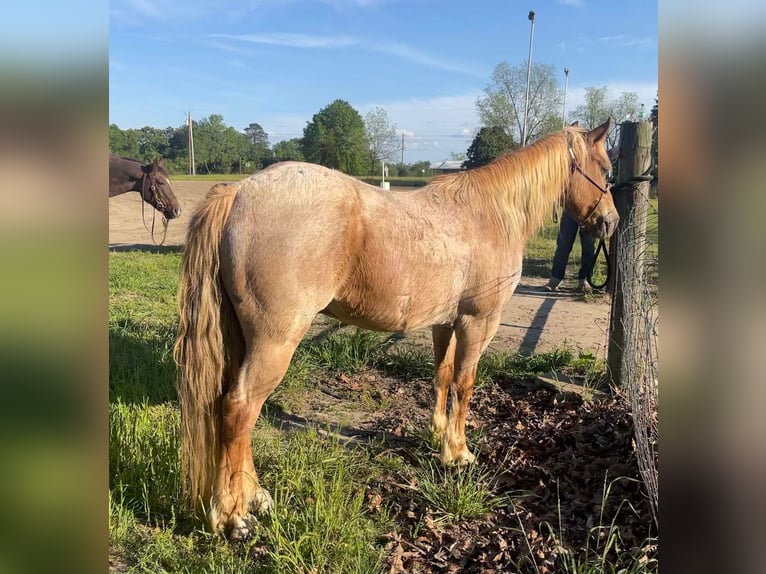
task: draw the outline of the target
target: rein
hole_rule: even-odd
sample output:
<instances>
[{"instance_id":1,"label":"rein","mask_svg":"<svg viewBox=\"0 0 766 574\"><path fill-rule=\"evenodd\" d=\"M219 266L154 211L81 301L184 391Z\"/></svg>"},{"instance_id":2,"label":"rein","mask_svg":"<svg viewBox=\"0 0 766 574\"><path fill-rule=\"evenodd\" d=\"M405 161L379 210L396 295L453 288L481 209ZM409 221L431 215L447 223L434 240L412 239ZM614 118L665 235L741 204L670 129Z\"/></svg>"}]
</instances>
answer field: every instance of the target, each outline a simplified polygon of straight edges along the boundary
<instances>
[{"instance_id":1,"label":"rein","mask_svg":"<svg viewBox=\"0 0 766 574\"><path fill-rule=\"evenodd\" d=\"M593 265L586 279L591 286L595 289L602 289L609 283L612 271L610 258L606 249L605 240L601 238L595 253ZM651 165L644 174L635 176L630 179L615 186L607 184L607 188L614 193L632 188L636 185L643 182L650 181L654 178L651 174L654 165ZM603 252L606 266L606 277L602 283L598 285L593 282L592 275L595 268L600 253ZM583 175L603 191L603 189L594 182L584 172Z\"/></svg>"},{"instance_id":2,"label":"rein","mask_svg":"<svg viewBox=\"0 0 766 574\"><path fill-rule=\"evenodd\" d=\"M164 229L162 239L159 244L156 242L154 233L156 216L156 209L153 208L152 215L152 223L151 230L147 227L145 219L145 201L144 196L147 190L149 177L147 173L144 173L142 179L141 205L142 207L142 222L145 229L151 233L152 240L154 245L159 246L164 245L167 233L168 225L168 220L163 216L162 220Z\"/></svg>"}]
</instances>

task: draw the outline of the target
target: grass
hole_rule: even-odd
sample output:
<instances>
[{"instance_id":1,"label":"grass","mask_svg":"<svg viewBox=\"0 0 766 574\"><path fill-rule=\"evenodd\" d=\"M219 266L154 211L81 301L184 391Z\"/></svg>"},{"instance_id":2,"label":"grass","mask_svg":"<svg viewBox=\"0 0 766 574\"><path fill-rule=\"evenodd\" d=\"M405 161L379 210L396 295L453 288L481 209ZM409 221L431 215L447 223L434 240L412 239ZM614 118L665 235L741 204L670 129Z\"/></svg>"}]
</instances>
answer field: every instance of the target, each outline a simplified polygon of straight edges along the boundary
<instances>
[{"instance_id":1,"label":"grass","mask_svg":"<svg viewBox=\"0 0 766 574\"><path fill-rule=\"evenodd\" d=\"M398 530L385 506L396 499L372 509L367 501L373 484L392 473L416 477L417 495L440 519L457 522L491 513L503 500L493 476L477 464L464 469L446 468L425 458L415 465L398 456L377 459L368 448L349 449L315 430L277 431L262 420L256 428L253 443L255 463L264 486L269 489L276 503L274 512L260 520L254 539L246 544L229 544L197 527L179 506L180 478L178 471L179 415L174 386L175 370L171 352L176 330L176 293L180 259L179 253L110 253L109 510L110 559L124 572L233 572L237 573L296 572L372 573L386 571L383 533ZM387 377L431 379L434 363L429 350L393 344L397 338L385 334L342 328L313 343L307 339L298 347L281 389L305 389L311 382L324 378L376 370ZM596 375L600 367L593 357L564 350L527 357L511 353L494 353L481 358L478 384L515 377L525 377L553 368L571 368ZM378 395L362 396L363 409L386 409L391 405Z\"/></svg>"},{"instance_id":2,"label":"grass","mask_svg":"<svg viewBox=\"0 0 766 574\"><path fill-rule=\"evenodd\" d=\"M427 505L437 520L445 520L455 523L468 519L484 517L502 504L507 504L507 496L498 494L496 472L490 471L478 464L473 464L466 466L445 466L429 457L421 457L420 466L413 475L417 485L418 495Z\"/></svg>"},{"instance_id":3,"label":"grass","mask_svg":"<svg viewBox=\"0 0 766 574\"><path fill-rule=\"evenodd\" d=\"M598 524L589 529L585 540L580 544L580 553L574 554L564 546L564 531L561 525L561 511L559 498L559 524L558 529L549 523L542 525L552 539L556 542L559 552L557 571L567 574L600 574L606 572L615 572L629 574L638 574L654 572L659 568L658 560L653 556L657 542L657 538L647 538L637 550L625 551L617 521L621 513L631 511L630 504L624 500L619 504L611 517L606 516L604 510L610 497L612 486L618 481L631 479L620 477L608 482L605 477Z\"/></svg>"},{"instance_id":4,"label":"grass","mask_svg":"<svg viewBox=\"0 0 766 574\"><path fill-rule=\"evenodd\" d=\"M525 380L532 379L536 376L565 366L571 363L573 359L572 351L565 349L531 355L527 355L516 352L502 352L487 354L481 357L478 367L476 381L476 389L490 382L499 383L512 379L521 379Z\"/></svg>"}]
</instances>

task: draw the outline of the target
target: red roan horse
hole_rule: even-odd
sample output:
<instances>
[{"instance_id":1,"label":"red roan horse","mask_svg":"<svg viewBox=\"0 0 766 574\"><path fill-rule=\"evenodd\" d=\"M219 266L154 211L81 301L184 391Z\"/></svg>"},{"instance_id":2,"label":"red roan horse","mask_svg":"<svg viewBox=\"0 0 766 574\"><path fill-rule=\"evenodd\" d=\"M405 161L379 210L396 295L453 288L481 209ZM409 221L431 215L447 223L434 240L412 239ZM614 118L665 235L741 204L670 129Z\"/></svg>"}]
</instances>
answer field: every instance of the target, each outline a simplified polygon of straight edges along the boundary
<instances>
[{"instance_id":1,"label":"red roan horse","mask_svg":"<svg viewBox=\"0 0 766 574\"><path fill-rule=\"evenodd\" d=\"M181 207L173 192L168 174L160 160L155 159L153 163L144 165L140 161L110 154L109 161L109 197L111 197L135 190L140 193L143 200L162 213L164 217L168 220L178 217L181 212Z\"/></svg>"},{"instance_id":2,"label":"red roan horse","mask_svg":"<svg viewBox=\"0 0 766 574\"><path fill-rule=\"evenodd\" d=\"M419 191L385 192L342 173L313 164L280 162L236 184L214 186L190 220L179 289L180 321L174 356L180 371L178 386L182 417L182 463L187 501L204 513L211 529L237 539L250 534L252 513L267 510L272 503L268 492L259 485L251 451L251 432L266 399L283 378L295 350L318 312L364 328L383 331L409 331L431 325L435 358L435 404L430 430L440 438L443 463L469 464L474 458L466 443L465 422L479 359L498 329L502 309L521 278L524 244L549 218L553 204L563 196L564 206L593 236L604 238L613 234L619 219L605 178L612 166L603 145L611 120L591 131L571 126L476 169L437 177ZM451 411L446 413L448 392L451 396Z\"/></svg>"}]
</instances>

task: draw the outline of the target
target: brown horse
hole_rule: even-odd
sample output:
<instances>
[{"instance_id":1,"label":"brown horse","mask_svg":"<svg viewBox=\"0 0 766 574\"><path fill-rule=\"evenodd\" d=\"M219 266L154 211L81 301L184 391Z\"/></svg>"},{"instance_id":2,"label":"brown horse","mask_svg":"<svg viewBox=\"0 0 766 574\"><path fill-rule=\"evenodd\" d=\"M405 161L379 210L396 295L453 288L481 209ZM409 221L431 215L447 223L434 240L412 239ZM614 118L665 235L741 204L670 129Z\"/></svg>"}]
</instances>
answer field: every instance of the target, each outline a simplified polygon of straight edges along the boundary
<instances>
[{"instance_id":1,"label":"brown horse","mask_svg":"<svg viewBox=\"0 0 766 574\"><path fill-rule=\"evenodd\" d=\"M153 163L144 165L138 160L118 156L110 154L109 161L109 197L111 197L135 190L140 193L143 200L162 213L164 217L168 220L178 217L181 212L180 204L174 194L170 182L169 175L162 164L161 160L155 159Z\"/></svg>"},{"instance_id":2,"label":"brown horse","mask_svg":"<svg viewBox=\"0 0 766 574\"><path fill-rule=\"evenodd\" d=\"M174 355L180 371L178 387L182 416L182 463L188 498L197 510L204 509L210 528L236 539L248 535L253 512L268 510L272 498L259 484L251 453L251 431L268 396L282 380L295 349L318 312L373 331L408 331L431 325L435 358L435 403L430 430L441 438L442 462L470 463L475 457L467 448L464 427L478 361L498 328L502 308L521 279L524 242L544 224L554 202L563 195L565 207L597 238L612 235L619 218L605 180L611 166L603 143L612 119L590 132L571 126L474 170L437 177L418 192L386 192L319 165L291 162L278 163L236 184L214 186L190 220L179 291L180 321ZM452 394L449 418L446 412L448 391Z\"/></svg>"}]
</instances>

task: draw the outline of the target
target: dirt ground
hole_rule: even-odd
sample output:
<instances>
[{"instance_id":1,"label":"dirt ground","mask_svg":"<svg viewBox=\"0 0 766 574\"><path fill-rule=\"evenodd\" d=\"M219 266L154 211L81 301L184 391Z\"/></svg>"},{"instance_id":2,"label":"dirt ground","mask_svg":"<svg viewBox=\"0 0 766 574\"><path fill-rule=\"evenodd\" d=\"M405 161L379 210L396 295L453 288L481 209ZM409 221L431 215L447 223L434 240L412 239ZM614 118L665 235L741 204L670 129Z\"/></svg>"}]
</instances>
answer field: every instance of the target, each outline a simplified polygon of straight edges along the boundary
<instances>
[{"instance_id":1,"label":"dirt ground","mask_svg":"<svg viewBox=\"0 0 766 574\"><path fill-rule=\"evenodd\" d=\"M543 290L545 278L524 276L514 294L505 307L499 329L490 347L490 351L521 350L527 353L548 351L557 348L567 347L575 351L589 351L601 358L605 357L608 344L609 296L600 296L587 301L573 289L576 281L572 279L565 280L563 290L557 293L548 293ZM142 209L139 193L129 193L109 200L109 241L111 249L151 249L163 239L163 229L161 216L146 203L142 222ZM183 244L186 227L193 208L216 181L176 181L174 191L182 206L182 215L169 223L164 245L175 246ZM406 336L418 341L430 341L430 331L420 330ZM154 241L150 231L154 217Z\"/></svg>"}]
</instances>

